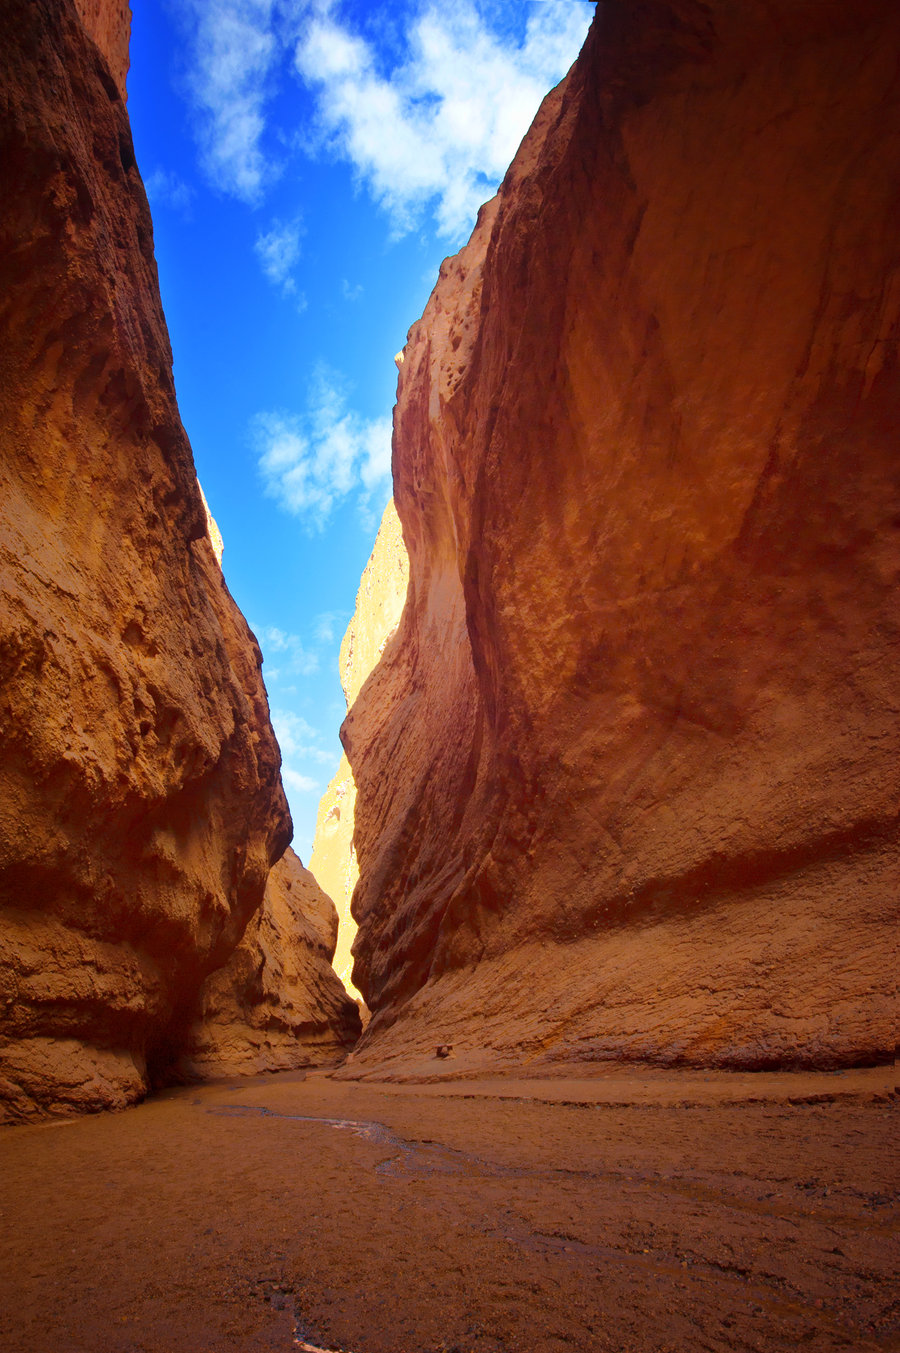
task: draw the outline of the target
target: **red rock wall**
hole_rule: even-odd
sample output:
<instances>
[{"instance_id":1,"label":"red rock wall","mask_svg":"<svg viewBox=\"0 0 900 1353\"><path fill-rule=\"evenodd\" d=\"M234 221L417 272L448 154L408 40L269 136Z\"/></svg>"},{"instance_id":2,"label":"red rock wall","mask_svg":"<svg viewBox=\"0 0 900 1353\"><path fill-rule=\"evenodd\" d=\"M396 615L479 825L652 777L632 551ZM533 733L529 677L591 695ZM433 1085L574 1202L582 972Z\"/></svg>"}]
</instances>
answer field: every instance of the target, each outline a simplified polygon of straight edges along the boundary
<instances>
[{"instance_id":1,"label":"red rock wall","mask_svg":"<svg viewBox=\"0 0 900 1353\"><path fill-rule=\"evenodd\" d=\"M409 597L400 630L349 714L344 737L358 789L355 981L374 1013L361 1058L401 1057L446 1041L501 1057L635 1057L718 1065L833 1065L889 1058L894 1042L893 952L898 917L900 424L897 342L900 319L900 11L879 1L763 4L762 0L646 0L602 6L569 81L548 97L503 186L462 253L448 261L404 352L395 420L395 498L412 564Z\"/></svg>"},{"instance_id":2,"label":"red rock wall","mask_svg":"<svg viewBox=\"0 0 900 1353\"><path fill-rule=\"evenodd\" d=\"M75 0L75 8L88 34L106 60L122 100L126 101L126 79L129 67L129 50L131 11L128 0Z\"/></svg>"},{"instance_id":3,"label":"red rock wall","mask_svg":"<svg viewBox=\"0 0 900 1353\"><path fill-rule=\"evenodd\" d=\"M0 199L0 920L0 1096L6 1115L120 1105L143 1094L150 1078L173 1058L205 976L226 961L263 896L268 870L289 841L290 824L255 642L227 590L210 543L190 449L176 409L169 342L159 300L151 221L119 89L70 0L4 0L0 13L3 103L0 142L5 187Z\"/></svg>"},{"instance_id":4,"label":"red rock wall","mask_svg":"<svg viewBox=\"0 0 900 1353\"><path fill-rule=\"evenodd\" d=\"M207 978L201 993L200 1017L188 1037L179 1068L183 1076L203 1078L283 1070L339 1062L360 1036L360 1016L356 1002L347 995L332 965L338 934L338 910L290 848L269 875L263 907L252 918L243 938L226 966Z\"/></svg>"}]
</instances>

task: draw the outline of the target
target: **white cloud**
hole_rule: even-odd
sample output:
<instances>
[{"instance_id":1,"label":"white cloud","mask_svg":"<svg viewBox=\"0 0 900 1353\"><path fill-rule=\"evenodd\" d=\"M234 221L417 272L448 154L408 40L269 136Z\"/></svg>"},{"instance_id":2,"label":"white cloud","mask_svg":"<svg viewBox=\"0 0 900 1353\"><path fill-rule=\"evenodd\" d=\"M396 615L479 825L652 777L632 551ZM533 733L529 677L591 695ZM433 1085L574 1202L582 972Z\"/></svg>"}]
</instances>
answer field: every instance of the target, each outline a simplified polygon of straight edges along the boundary
<instances>
[{"instance_id":1,"label":"white cloud","mask_svg":"<svg viewBox=\"0 0 900 1353\"><path fill-rule=\"evenodd\" d=\"M270 711L270 718L283 754L287 757L296 755L301 747L310 739L315 740L321 735L302 716L288 710L274 707Z\"/></svg>"},{"instance_id":2,"label":"white cloud","mask_svg":"<svg viewBox=\"0 0 900 1353\"><path fill-rule=\"evenodd\" d=\"M198 133L205 172L217 187L251 204L260 200L264 186L276 173L262 146L266 123L266 105L271 89L273 71L281 49L274 28L274 0L187 0L185 16L191 26L189 40L191 65L188 81L189 91L200 118Z\"/></svg>"},{"instance_id":3,"label":"white cloud","mask_svg":"<svg viewBox=\"0 0 900 1353\"><path fill-rule=\"evenodd\" d=\"M375 49L344 26L329 2L317 4L304 25L295 52L296 70L309 87L319 92L319 121L334 153L350 161L377 201L390 213L397 234L413 228L431 203L440 234L455 240L470 230L479 205L495 190L548 88L561 78L577 54L594 9L586 0L547 0L530 6L523 40L501 37L488 26L471 0L431 0L419 9L406 34L408 58L388 74L381 71Z\"/></svg>"},{"instance_id":4,"label":"white cloud","mask_svg":"<svg viewBox=\"0 0 900 1353\"><path fill-rule=\"evenodd\" d=\"M312 379L308 409L303 416L269 412L257 416L254 432L259 452L259 465L266 493L280 502L287 510L301 517L309 533L320 531L335 507L353 493L368 525L371 499L378 498L377 506L382 508L390 493L391 418L365 419L349 408L333 374L322 368Z\"/></svg>"},{"instance_id":5,"label":"white cloud","mask_svg":"<svg viewBox=\"0 0 900 1353\"><path fill-rule=\"evenodd\" d=\"M189 216L195 195L194 190L175 173L158 168L148 175L144 181L145 191L155 211L161 206L171 207L185 216Z\"/></svg>"},{"instance_id":6,"label":"white cloud","mask_svg":"<svg viewBox=\"0 0 900 1353\"><path fill-rule=\"evenodd\" d=\"M295 770L285 765L282 769L282 779L287 789L303 793L320 791L320 785L318 781Z\"/></svg>"},{"instance_id":7,"label":"white cloud","mask_svg":"<svg viewBox=\"0 0 900 1353\"><path fill-rule=\"evenodd\" d=\"M348 615L337 612L327 612L319 615L316 620L314 631L317 642L326 645L334 643L336 636L335 626L337 622L347 623Z\"/></svg>"},{"instance_id":8,"label":"white cloud","mask_svg":"<svg viewBox=\"0 0 900 1353\"><path fill-rule=\"evenodd\" d=\"M296 293L296 282L291 274L300 257L301 250L300 241L302 226L299 218L289 222L273 221L271 230L258 234L254 247L265 276L286 294Z\"/></svg>"},{"instance_id":9,"label":"white cloud","mask_svg":"<svg viewBox=\"0 0 900 1353\"><path fill-rule=\"evenodd\" d=\"M325 774L329 779L338 762L338 754L321 746L321 733L294 711L273 707L269 713L282 755L282 779L287 790L303 793L321 791L320 780L306 772L310 769L309 763L327 768Z\"/></svg>"},{"instance_id":10,"label":"white cloud","mask_svg":"<svg viewBox=\"0 0 900 1353\"><path fill-rule=\"evenodd\" d=\"M299 636L286 632L275 626L252 626L265 655L275 653L281 655L279 667L266 671L266 678L272 681L278 680L284 672L311 675L319 669L319 656L305 647Z\"/></svg>"},{"instance_id":11,"label":"white cloud","mask_svg":"<svg viewBox=\"0 0 900 1353\"><path fill-rule=\"evenodd\" d=\"M355 302L361 298L364 290L362 284L357 284L352 287L346 278L342 280L342 294L344 299L350 302Z\"/></svg>"},{"instance_id":12,"label":"white cloud","mask_svg":"<svg viewBox=\"0 0 900 1353\"><path fill-rule=\"evenodd\" d=\"M389 214L396 234L412 229L431 208L440 234L455 241L469 232L479 205L495 190L547 90L562 77L577 54L594 10L589 0L536 0L528 6L524 29L510 17L522 11L481 0L420 0L401 13L386 3L363 16L369 33L379 33L379 49L350 28L335 0L182 0L188 29L189 91L199 118L198 136L205 170L216 187L254 205L280 169L269 150L272 145L310 144L309 129L275 123L273 98L291 47L294 69L315 97L320 141L353 165L361 181ZM506 27L502 32L495 21L505 15Z\"/></svg>"}]
</instances>

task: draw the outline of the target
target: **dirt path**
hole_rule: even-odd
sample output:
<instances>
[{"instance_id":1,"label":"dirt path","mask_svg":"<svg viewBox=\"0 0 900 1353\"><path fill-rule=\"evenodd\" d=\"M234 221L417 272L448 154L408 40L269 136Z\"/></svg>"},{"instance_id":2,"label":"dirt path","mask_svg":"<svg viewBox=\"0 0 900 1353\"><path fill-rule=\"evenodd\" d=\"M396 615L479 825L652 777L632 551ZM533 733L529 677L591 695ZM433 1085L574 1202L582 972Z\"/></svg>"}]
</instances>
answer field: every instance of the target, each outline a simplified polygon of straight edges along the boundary
<instances>
[{"instance_id":1,"label":"dirt path","mask_svg":"<svg viewBox=\"0 0 900 1353\"><path fill-rule=\"evenodd\" d=\"M562 1350L614 1350L618 1353L692 1353L696 1350L879 1350L900 1348L897 1222L897 1103L887 1071L843 1075L738 1077L617 1072L590 1079L463 1081L420 1086L357 1084L291 1074L172 1092L126 1113L5 1131L0 1137L0 1346L4 1353L252 1353L314 1345L360 1353L539 1353Z\"/></svg>"}]
</instances>

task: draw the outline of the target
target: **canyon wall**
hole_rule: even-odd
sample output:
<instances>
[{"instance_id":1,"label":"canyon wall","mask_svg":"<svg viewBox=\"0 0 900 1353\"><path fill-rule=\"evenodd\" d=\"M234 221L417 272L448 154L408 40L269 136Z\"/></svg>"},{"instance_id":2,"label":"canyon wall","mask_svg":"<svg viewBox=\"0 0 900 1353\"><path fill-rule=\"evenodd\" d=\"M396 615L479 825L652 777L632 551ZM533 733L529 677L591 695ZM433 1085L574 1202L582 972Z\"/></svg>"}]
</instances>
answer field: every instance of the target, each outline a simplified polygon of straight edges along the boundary
<instances>
[{"instance_id":1,"label":"canyon wall","mask_svg":"<svg viewBox=\"0 0 900 1353\"><path fill-rule=\"evenodd\" d=\"M226 965L208 977L201 990L199 1018L189 1034L179 1064L180 1075L193 1079L277 1071L340 1061L361 1033L358 1005L348 997L331 964L339 931L336 907L290 848L269 874L263 906L253 916L238 947Z\"/></svg>"},{"instance_id":2,"label":"canyon wall","mask_svg":"<svg viewBox=\"0 0 900 1353\"><path fill-rule=\"evenodd\" d=\"M395 499L410 557L409 595L398 632L352 706L342 733L357 787L356 983L374 1013L354 1068L431 1053L438 1042L499 1061L630 1058L714 1066L836 1066L890 1059L894 1046L900 780L900 501L898 341L900 322L900 10L880 2L643 0L602 6L568 80L547 98L496 199L483 208L470 244L446 263L403 353L394 430Z\"/></svg>"},{"instance_id":3,"label":"canyon wall","mask_svg":"<svg viewBox=\"0 0 900 1353\"><path fill-rule=\"evenodd\" d=\"M354 702L397 627L406 598L409 571L407 555L393 499L385 509L373 549L362 576L353 616L342 641L339 660L341 683L349 707ZM340 979L352 995L359 995L352 981L352 946L357 930L351 912L351 902L359 872L353 841L356 789L349 763L345 753L319 804L316 830L309 870L338 908L339 924L334 965Z\"/></svg>"},{"instance_id":4,"label":"canyon wall","mask_svg":"<svg viewBox=\"0 0 900 1353\"><path fill-rule=\"evenodd\" d=\"M128 11L123 4L56 0L5 0L0 17L3 101L0 147L5 186L0 202L0 498L0 1118L123 1105L138 1098L176 1057L205 977L226 962L262 900L269 868L284 852L291 830L255 641L229 594L212 547L189 445L176 406L169 341L159 299L151 222L123 103Z\"/></svg>"}]
</instances>

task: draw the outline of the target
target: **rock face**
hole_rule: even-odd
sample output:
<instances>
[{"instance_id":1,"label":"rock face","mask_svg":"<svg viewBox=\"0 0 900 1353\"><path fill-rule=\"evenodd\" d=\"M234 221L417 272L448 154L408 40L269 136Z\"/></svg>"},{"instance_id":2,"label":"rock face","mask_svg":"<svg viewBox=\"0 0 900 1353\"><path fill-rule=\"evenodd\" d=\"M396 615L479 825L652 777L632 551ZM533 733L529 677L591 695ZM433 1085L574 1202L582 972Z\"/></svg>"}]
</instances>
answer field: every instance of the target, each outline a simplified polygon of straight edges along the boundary
<instances>
[{"instance_id":1,"label":"rock face","mask_svg":"<svg viewBox=\"0 0 900 1353\"><path fill-rule=\"evenodd\" d=\"M409 575L408 557L393 499L385 510L370 558L363 573L356 600L355 611L342 642L340 653L341 681L349 707L356 700L370 673L380 660L398 624L405 604ZM310 869L321 887L335 901L340 921L334 963L338 976L353 996L359 994L352 981L353 960L351 951L357 928L351 913L351 900L360 873L353 844L356 786L347 756L343 755L336 773L320 801Z\"/></svg>"},{"instance_id":2,"label":"rock face","mask_svg":"<svg viewBox=\"0 0 900 1353\"><path fill-rule=\"evenodd\" d=\"M183 1074L192 1078L276 1071L340 1060L359 1038L360 1018L356 1003L348 997L331 964L339 929L336 908L290 848L269 874L263 906L251 919L243 938L226 966L207 978L201 993L200 1019L188 1039L186 1052L179 1065Z\"/></svg>"},{"instance_id":3,"label":"rock face","mask_svg":"<svg viewBox=\"0 0 900 1353\"><path fill-rule=\"evenodd\" d=\"M105 60L122 100L126 101L126 79L129 67L129 47L131 12L128 0L75 0L75 8L87 32L93 40Z\"/></svg>"},{"instance_id":4,"label":"rock face","mask_svg":"<svg viewBox=\"0 0 900 1353\"><path fill-rule=\"evenodd\" d=\"M900 464L898 171L900 167L900 11L877 0L780 3L776 20L763 0L645 0L602 6L571 76L545 102L497 198L484 208L469 246L445 263L422 320L411 329L400 372L394 443L395 498L410 558L409 596L398 633L352 707L343 734L357 789L356 982L374 1012L361 1057L398 1057L443 1043L528 1059L617 1057L724 1066L839 1065L890 1058L895 1040L894 943L898 915Z\"/></svg>"},{"instance_id":5,"label":"rock face","mask_svg":"<svg viewBox=\"0 0 900 1353\"><path fill-rule=\"evenodd\" d=\"M139 1097L175 1056L204 978L227 960L262 900L267 874L290 840L290 826L255 641L228 593L211 545L189 445L177 413L167 332L160 306L149 211L135 162L122 92L127 53L127 10L121 5L64 0L5 0L0 17L3 99L0 151L6 185L0 201L0 500L0 1095L6 1116L120 1105Z\"/></svg>"}]
</instances>

